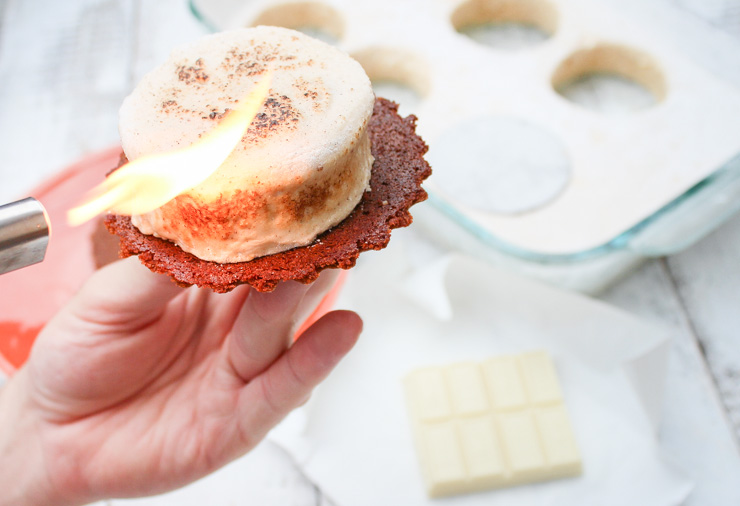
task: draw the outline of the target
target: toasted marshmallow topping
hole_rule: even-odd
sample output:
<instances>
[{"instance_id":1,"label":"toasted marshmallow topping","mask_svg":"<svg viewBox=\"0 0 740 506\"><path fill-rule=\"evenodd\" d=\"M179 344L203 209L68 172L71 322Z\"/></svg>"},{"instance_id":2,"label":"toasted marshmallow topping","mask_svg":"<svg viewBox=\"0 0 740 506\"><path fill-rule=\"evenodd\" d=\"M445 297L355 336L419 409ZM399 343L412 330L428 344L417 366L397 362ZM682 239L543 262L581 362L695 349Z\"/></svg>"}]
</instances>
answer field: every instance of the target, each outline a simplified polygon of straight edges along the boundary
<instances>
[{"instance_id":1,"label":"toasted marshmallow topping","mask_svg":"<svg viewBox=\"0 0 740 506\"><path fill-rule=\"evenodd\" d=\"M124 151L129 161L148 154L168 152L191 144L212 128L271 68L272 78L269 96L236 149L212 176L197 186L150 213L131 217L139 231L167 239L201 259L223 263L241 262L311 243L317 235L342 221L352 211L368 188L372 163L367 126L373 107L374 97L368 77L358 63L334 47L295 31L274 27L258 27L214 34L173 52L167 61L145 76L121 107L119 127Z\"/></svg>"}]
</instances>

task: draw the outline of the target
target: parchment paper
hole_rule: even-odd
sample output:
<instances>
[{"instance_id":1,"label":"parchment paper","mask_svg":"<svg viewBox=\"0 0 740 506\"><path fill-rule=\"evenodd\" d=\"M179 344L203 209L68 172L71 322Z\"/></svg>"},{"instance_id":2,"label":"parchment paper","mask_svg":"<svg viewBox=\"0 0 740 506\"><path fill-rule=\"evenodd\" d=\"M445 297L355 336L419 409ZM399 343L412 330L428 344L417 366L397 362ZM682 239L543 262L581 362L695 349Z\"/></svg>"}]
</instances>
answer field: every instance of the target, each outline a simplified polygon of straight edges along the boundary
<instances>
[{"instance_id":1,"label":"parchment paper","mask_svg":"<svg viewBox=\"0 0 740 506\"><path fill-rule=\"evenodd\" d=\"M465 505L677 505L688 495L692 485L662 457L655 437L669 342L667 331L586 297L561 291L492 268L462 256L444 256L420 269L411 268L403 240L394 236L394 245L381 255L366 255L354 270L339 302L339 307L355 309L364 317L365 328L359 343L327 381L317 389L310 403L272 432L271 439L288 451L307 475L339 506L453 504ZM467 360L481 360L494 355L543 348L550 351L555 362L583 456L583 477L431 501L426 498L414 451L401 386L401 377L416 367Z\"/></svg>"}]
</instances>

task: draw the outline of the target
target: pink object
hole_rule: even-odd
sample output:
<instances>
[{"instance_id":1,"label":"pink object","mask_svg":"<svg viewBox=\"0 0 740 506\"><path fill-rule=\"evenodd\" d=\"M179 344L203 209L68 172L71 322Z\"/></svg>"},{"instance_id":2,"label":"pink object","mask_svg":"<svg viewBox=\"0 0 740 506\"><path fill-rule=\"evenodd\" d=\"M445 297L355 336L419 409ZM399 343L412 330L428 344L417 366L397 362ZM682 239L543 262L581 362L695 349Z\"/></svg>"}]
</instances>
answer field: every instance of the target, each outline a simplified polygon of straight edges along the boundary
<instances>
[{"instance_id":1,"label":"pink object","mask_svg":"<svg viewBox=\"0 0 740 506\"><path fill-rule=\"evenodd\" d=\"M98 184L110 170L118 165L121 148L116 146L87 157L72 165L34 190L29 194L43 203L51 220L51 237L45 260L41 263L0 276L0 369L11 376L27 359L36 336L50 318L69 300L96 269L93 255L91 238L96 226L96 220L92 220L78 227L69 227L66 222L66 211L81 200L84 194ZM335 285L300 329L297 336L332 308L347 273L343 271Z\"/></svg>"},{"instance_id":2,"label":"pink object","mask_svg":"<svg viewBox=\"0 0 740 506\"><path fill-rule=\"evenodd\" d=\"M299 328L294 337L297 340L303 332L324 315L330 311L331 311L342 288L346 280L348 273L346 270L341 270L335 283L331 290L326 294L312 314L305 320Z\"/></svg>"}]
</instances>

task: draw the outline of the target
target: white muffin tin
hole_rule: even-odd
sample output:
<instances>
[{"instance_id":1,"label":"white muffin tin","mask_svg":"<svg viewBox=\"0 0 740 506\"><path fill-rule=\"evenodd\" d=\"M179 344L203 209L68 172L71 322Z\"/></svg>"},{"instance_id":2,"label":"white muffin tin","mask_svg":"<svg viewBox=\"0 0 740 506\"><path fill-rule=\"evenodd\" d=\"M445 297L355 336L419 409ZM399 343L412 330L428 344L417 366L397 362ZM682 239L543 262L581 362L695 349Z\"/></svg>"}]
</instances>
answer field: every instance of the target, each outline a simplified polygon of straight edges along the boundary
<instances>
[{"instance_id":1,"label":"white muffin tin","mask_svg":"<svg viewBox=\"0 0 740 506\"><path fill-rule=\"evenodd\" d=\"M598 290L643 255L671 253L721 220L737 207L727 192L740 193L738 171L728 164L740 150L740 91L704 70L602 2L577 0L376 0L369 2L330 0L321 2L213 1L193 2L194 10L220 29L266 24L317 30L359 60L374 81L395 81L411 88L420 97L412 111L419 117L417 130L431 147L429 157L435 172L427 185L433 206L420 206L416 217L439 239L494 261L505 263L565 286L588 291ZM644 86L655 97L655 104L627 114L604 114L571 102L555 90L583 75L597 72L621 75ZM539 44L512 52L480 44L458 31L466 26L490 22L509 22L535 25L550 36Z\"/></svg>"}]
</instances>

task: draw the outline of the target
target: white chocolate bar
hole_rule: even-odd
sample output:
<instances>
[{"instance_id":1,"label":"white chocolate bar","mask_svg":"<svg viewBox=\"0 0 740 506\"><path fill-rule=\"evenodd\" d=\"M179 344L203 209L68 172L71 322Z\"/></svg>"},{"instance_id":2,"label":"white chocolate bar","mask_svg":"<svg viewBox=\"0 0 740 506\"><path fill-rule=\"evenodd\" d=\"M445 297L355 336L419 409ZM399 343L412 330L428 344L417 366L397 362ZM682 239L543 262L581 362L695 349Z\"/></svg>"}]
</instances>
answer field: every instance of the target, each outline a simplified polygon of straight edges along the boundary
<instances>
[{"instance_id":1,"label":"white chocolate bar","mask_svg":"<svg viewBox=\"0 0 740 506\"><path fill-rule=\"evenodd\" d=\"M496 488L577 475L581 474L581 459L552 360L545 351L536 351L514 356L501 356L479 363L469 362L422 369L412 372L405 380L406 396L420 464L428 495L435 497Z\"/></svg>"}]
</instances>

